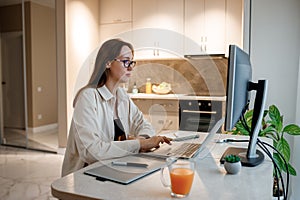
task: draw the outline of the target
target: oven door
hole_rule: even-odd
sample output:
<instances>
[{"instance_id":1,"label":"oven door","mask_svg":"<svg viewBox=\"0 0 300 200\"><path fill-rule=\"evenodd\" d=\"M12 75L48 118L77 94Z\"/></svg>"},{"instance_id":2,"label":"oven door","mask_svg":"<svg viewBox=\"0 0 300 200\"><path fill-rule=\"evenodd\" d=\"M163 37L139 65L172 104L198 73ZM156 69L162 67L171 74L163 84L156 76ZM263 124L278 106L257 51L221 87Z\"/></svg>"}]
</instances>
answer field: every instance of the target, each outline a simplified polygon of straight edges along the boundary
<instances>
[{"instance_id":1,"label":"oven door","mask_svg":"<svg viewBox=\"0 0 300 200\"><path fill-rule=\"evenodd\" d=\"M192 131L203 132L209 132L219 119L221 119L222 111L222 102L218 101L213 101L215 102L204 100L181 100L180 102L179 125L179 129L182 130Z\"/></svg>"}]
</instances>

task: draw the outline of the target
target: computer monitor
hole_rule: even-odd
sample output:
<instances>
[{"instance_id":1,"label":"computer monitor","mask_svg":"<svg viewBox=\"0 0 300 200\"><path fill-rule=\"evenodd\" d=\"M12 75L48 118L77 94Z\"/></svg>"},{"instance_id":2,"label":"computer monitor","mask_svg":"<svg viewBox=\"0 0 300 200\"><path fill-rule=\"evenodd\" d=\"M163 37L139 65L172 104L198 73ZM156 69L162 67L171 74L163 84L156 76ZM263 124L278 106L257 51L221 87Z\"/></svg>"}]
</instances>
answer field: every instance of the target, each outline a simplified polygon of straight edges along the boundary
<instances>
[{"instance_id":1,"label":"computer monitor","mask_svg":"<svg viewBox=\"0 0 300 200\"><path fill-rule=\"evenodd\" d=\"M224 163L224 157L229 154L238 155L241 159L242 165L247 166L255 166L261 163L264 159L264 154L260 151L256 149L257 140L263 116L266 97L267 80L260 80L256 83L252 83L252 68L249 55L244 51L235 45L230 45L229 48L228 69L227 80L227 90L226 105L225 124L224 129L227 131L231 131L239 120L243 116L245 111L249 104L250 100L250 91L255 90L256 92L250 133L250 137L249 141L248 148L241 148L231 147L226 150L223 155L221 159L221 163Z\"/></svg>"}]
</instances>

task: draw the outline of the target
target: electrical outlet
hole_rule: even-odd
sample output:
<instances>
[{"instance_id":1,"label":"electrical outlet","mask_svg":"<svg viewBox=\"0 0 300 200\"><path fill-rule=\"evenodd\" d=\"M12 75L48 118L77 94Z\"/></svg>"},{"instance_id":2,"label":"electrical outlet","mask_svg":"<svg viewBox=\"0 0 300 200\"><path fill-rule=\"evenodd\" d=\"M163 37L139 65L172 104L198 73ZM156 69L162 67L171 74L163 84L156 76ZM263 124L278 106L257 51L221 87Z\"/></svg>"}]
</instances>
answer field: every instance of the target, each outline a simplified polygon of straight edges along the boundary
<instances>
[{"instance_id":1,"label":"electrical outlet","mask_svg":"<svg viewBox=\"0 0 300 200\"><path fill-rule=\"evenodd\" d=\"M38 92L42 92L42 87L40 86L36 88L38 89L37 90Z\"/></svg>"},{"instance_id":2,"label":"electrical outlet","mask_svg":"<svg viewBox=\"0 0 300 200\"><path fill-rule=\"evenodd\" d=\"M37 116L40 121L42 118L42 114L38 114L38 116Z\"/></svg>"}]
</instances>

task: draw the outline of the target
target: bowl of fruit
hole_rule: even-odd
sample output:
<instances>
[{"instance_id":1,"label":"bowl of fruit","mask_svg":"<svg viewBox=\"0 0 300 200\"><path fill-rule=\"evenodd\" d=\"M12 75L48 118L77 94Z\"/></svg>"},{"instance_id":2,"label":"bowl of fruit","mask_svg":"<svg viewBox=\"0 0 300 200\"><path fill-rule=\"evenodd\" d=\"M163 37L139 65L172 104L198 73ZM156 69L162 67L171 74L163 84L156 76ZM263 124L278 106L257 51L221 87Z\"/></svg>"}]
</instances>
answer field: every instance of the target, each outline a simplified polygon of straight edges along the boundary
<instances>
[{"instance_id":1,"label":"bowl of fruit","mask_svg":"<svg viewBox=\"0 0 300 200\"><path fill-rule=\"evenodd\" d=\"M168 94L171 90L171 84L166 82L163 82L158 85L153 85L152 87L152 91L157 94Z\"/></svg>"}]
</instances>

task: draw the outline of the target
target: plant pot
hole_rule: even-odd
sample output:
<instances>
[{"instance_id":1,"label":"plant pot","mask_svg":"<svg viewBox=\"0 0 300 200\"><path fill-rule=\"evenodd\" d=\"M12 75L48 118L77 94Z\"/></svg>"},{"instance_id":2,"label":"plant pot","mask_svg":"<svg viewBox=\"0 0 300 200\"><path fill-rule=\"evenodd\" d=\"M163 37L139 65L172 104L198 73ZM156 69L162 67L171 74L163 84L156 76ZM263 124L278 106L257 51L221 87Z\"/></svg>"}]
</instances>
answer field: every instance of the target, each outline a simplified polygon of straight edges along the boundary
<instances>
[{"instance_id":1,"label":"plant pot","mask_svg":"<svg viewBox=\"0 0 300 200\"><path fill-rule=\"evenodd\" d=\"M240 160L239 162L233 162L235 163L226 162L225 160L224 167L227 172L227 173L232 174L237 174L241 169L241 164Z\"/></svg>"}]
</instances>

